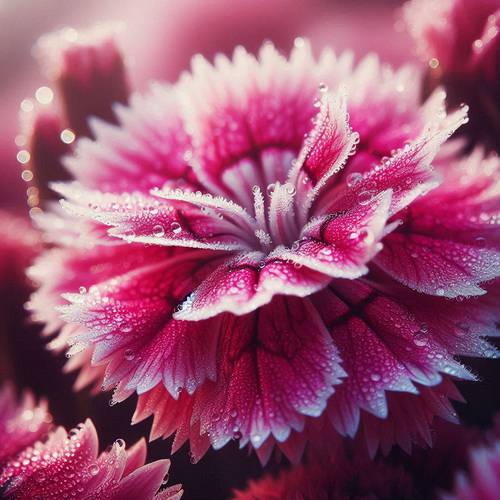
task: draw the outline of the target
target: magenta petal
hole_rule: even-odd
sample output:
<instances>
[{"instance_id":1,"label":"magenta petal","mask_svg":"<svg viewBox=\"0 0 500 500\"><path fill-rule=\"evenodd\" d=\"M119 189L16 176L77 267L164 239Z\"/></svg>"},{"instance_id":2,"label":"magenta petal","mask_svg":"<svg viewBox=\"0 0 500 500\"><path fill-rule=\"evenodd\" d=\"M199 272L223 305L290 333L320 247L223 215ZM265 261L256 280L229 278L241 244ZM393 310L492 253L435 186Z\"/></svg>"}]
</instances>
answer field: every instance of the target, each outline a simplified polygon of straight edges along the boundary
<instances>
[{"instance_id":1,"label":"magenta petal","mask_svg":"<svg viewBox=\"0 0 500 500\"><path fill-rule=\"evenodd\" d=\"M130 101L130 107L118 106L114 108L119 120L119 127L95 119L90 122L96 140L84 138L77 142L74 155L65 159L65 165L77 180L89 188L98 188L111 192L119 193L129 191L137 191L148 192L152 187L162 186L167 182L174 187L197 186L187 162L186 152L190 147L190 141L186 133L183 133L182 121L173 90L156 84L146 96L133 95Z\"/></svg>"},{"instance_id":2,"label":"magenta petal","mask_svg":"<svg viewBox=\"0 0 500 500\"><path fill-rule=\"evenodd\" d=\"M222 221L213 213L206 213L196 207L177 208L171 204L164 203L155 198L137 193L117 195L82 189L77 183L72 184L59 184L54 187L69 199L62 202L67 211L72 214L89 218L111 227L108 234L126 241L167 246L183 246L189 248L211 249L231 251L237 249L246 249L249 244L237 238L237 227L233 224Z\"/></svg>"},{"instance_id":3,"label":"magenta petal","mask_svg":"<svg viewBox=\"0 0 500 500\"><path fill-rule=\"evenodd\" d=\"M497 245L500 240L498 217L500 209L499 195L500 163L496 157L484 159L481 151L476 151L462 161L454 161L439 165L445 180L441 186L416 201L402 217L404 223L384 239L384 249L376 258L376 263L386 272L402 283L420 292L449 297L479 295L486 293L479 285L500 275L500 252Z\"/></svg>"},{"instance_id":4,"label":"magenta petal","mask_svg":"<svg viewBox=\"0 0 500 500\"><path fill-rule=\"evenodd\" d=\"M290 162L294 153L300 149L304 134L310 129L310 120L314 115L313 101L316 94L318 82L312 75L314 66L310 51L307 47L295 50L289 61L280 55L271 44L265 44L260 52L258 61L241 47L235 49L233 61L221 55L217 57L214 68L200 56L193 59L192 65L193 75L185 75L180 87L185 101L187 125L192 132L195 146L194 167L200 180L215 193L228 195L245 205L237 185L234 191L231 170L236 171L248 186L258 185L264 191L269 182L284 181L287 175L277 167L270 181L266 180L266 167L273 168L265 159L267 153L280 151L291 153Z\"/></svg>"},{"instance_id":5,"label":"magenta petal","mask_svg":"<svg viewBox=\"0 0 500 500\"><path fill-rule=\"evenodd\" d=\"M346 179L347 186L341 185L333 188L331 192L326 191L314 209L314 214L318 215L347 209L359 203L363 204L369 203L372 198L382 191L391 189L393 193L389 214L393 215L407 206L418 197L432 189L438 185L438 179L430 166L441 145L448 139L453 132L467 120L467 109L463 108L441 120L430 123L419 137L374 168L362 174L358 174L355 179Z\"/></svg>"},{"instance_id":6,"label":"magenta petal","mask_svg":"<svg viewBox=\"0 0 500 500\"><path fill-rule=\"evenodd\" d=\"M127 451L123 440L119 439L98 457L98 439L94 424L88 419L68 434L61 426L52 432L45 442L38 441L32 446L25 449L5 464L0 473L0 487L6 498L26 499L39 498L96 498L108 500L129 498L149 500L155 497L169 466L168 459L141 466L145 457L144 441L140 446ZM180 493L180 487L175 490ZM173 495L175 491L169 490Z\"/></svg>"},{"instance_id":7,"label":"magenta petal","mask_svg":"<svg viewBox=\"0 0 500 500\"><path fill-rule=\"evenodd\" d=\"M374 457L379 448L387 456L395 443L408 453L411 453L413 443L432 447L433 442L432 435L435 416L458 425L458 416L450 400L463 402L463 399L450 378L446 377L439 385L431 387L417 385L418 394L388 392L387 397L389 411L388 418L380 419L369 413L363 413L361 419L361 427L370 456Z\"/></svg>"},{"instance_id":8,"label":"magenta petal","mask_svg":"<svg viewBox=\"0 0 500 500\"><path fill-rule=\"evenodd\" d=\"M332 277L356 278L367 272L366 264L380 249L379 243L384 231L393 192L389 190L373 198L369 204L356 205L349 210L334 213L314 219L302 229L301 237L294 248L284 251L281 258L289 259L295 263L325 274Z\"/></svg>"},{"instance_id":9,"label":"magenta petal","mask_svg":"<svg viewBox=\"0 0 500 500\"><path fill-rule=\"evenodd\" d=\"M146 440L143 438L126 450L127 454L126 464L123 472L123 476L125 477L136 469L144 465L146 461L147 451L147 447Z\"/></svg>"},{"instance_id":10,"label":"magenta petal","mask_svg":"<svg viewBox=\"0 0 500 500\"><path fill-rule=\"evenodd\" d=\"M348 120L346 97L339 92L337 95L327 95L322 98L320 111L314 122L314 128L308 135L298 159L290 173L290 181L297 186L297 203L302 219L306 219L307 212L322 187L327 183L329 179L343 167L349 155L353 152L353 148L359 139L359 135L351 131Z\"/></svg>"},{"instance_id":11,"label":"magenta petal","mask_svg":"<svg viewBox=\"0 0 500 500\"><path fill-rule=\"evenodd\" d=\"M161 381L175 398L184 386L190 393L206 378L215 378L215 351L220 319L216 319L200 323L193 323L173 320L172 315L176 307L193 288L200 277L210 271L210 266L200 264L197 253L186 254L140 267L91 287L87 293L64 295L71 304L62 308L66 319L84 326L87 331L74 336L71 341L87 344L96 344L92 362L108 364L104 383L108 388L119 383L122 390L137 390L140 394L151 389ZM181 273L185 278L180 281Z\"/></svg>"},{"instance_id":12,"label":"magenta petal","mask_svg":"<svg viewBox=\"0 0 500 500\"><path fill-rule=\"evenodd\" d=\"M384 250L376 257L376 263L389 274L404 284L420 292L453 298L459 296L481 295L486 292L478 284L496 277L500 272L500 252L492 249L480 248L479 244L473 244L469 245L457 242L449 241L416 233L405 234L404 229L402 231L391 234L384 241Z\"/></svg>"},{"instance_id":13,"label":"magenta petal","mask_svg":"<svg viewBox=\"0 0 500 500\"><path fill-rule=\"evenodd\" d=\"M6 494L14 494L19 498L32 498L36 496L64 494L79 482L87 482L92 480L98 452L98 438L93 424L88 420L77 429L72 440L61 426L53 432L45 443L38 442L32 448L28 448L17 456L15 462L10 462L0 475L0 485L4 485L12 478L7 487ZM65 453L70 454L71 460L67 460ZM50 480L45 476L50 473ZM97 466L97 473L101 472ZM15 463L19 463L18 468Z\"/></svg>"},{"instance_id":14,"label":"magenta petal","mask_svg":"<svg viewBox=\"0 0 500 500\"><path fill-rule=\"evenodd\" d=\"M154 498L157 491L165 476L168 472L170 465L170 460L159 460L143 466L134 470L123 479L114 490L111 498L117 500L135 500L141 498ZM160 495L155 498L162 498Z\"/></svg>"},{"instance_id":15,"label":"magenta petal","mask_svg":"<svg viewBox=\"0 0 500 500\"><path fill-rule=\"evenodd\" d=\"M208 318L226 311L239 315L246 314L271 301L275 294L292 295L301 297L309 295L320 289L330 281L330 277L289 261L280 258L280 252L267 256L261 252L253 252L239 255L234 259L224 263L205 279L202 283L186 300L174 317L183 320L198 320Z\"/></svg>"},{"instance_id":16,"label":"magenta petal","mask_svg":"<svg viewBox=\"0 0 500 500\"><path fill-rule=\"evenodd\" d=\"M236 435L243 444L250 440L254 447L259 448L271 434L279 441L287 439L292 428L300 431L304 424L304 415L319 416L325 407L327 399L334 391L334 384L338 384L343 374L335 348L321 320L310 302L292 297L275 297L271 303L248 315L236 318L228 318L227 331L223 339L221 358L223 364L217 379L217 386L207 401L202 401L201 414L202 430L208 431L213 447L219 448Z\"/></svg>"},{"instance_id":17,"label":"magenta petal","mask_svg":"<svg viewBox=\"0 0 500 500\"><path fill-rule=\"evenodd\" d=\"M342 357L342 365L348 376L329 401L329 413L333 424L340 432L353 436L358 427L361 408L380 418L387 418L388 412L385 391L417 393L414 383L431 386L441 383L443 373L466 379L473 379L472 375L453 358L453 354L464 350L468 341L453 340L464 333L454 321L457 317L454 303L449 304L443 299L432 308L420 302L420 296L406 292L402 289L379 288L360 281L334 280L327 291L322 291L315 295L315 304L321 314ZM472 352L479 336L491 333L491 326L484 325L475 318L477 311L474 304L457 320L461 326L475 332L468 345Z\"/></svg>"}]
</instances>

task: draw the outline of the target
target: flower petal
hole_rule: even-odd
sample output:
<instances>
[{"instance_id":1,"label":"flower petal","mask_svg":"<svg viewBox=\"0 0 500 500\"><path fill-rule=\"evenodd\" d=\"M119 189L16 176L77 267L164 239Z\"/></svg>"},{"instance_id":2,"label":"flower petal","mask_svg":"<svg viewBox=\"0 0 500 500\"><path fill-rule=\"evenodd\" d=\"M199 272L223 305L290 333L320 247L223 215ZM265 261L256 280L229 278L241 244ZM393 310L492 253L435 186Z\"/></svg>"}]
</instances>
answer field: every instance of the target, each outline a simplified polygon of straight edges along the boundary
<instances>
[{"instance_id":1,"label":"flower petal","mask_svg":"<svg viewBox=\"0 0 500 500\"><path fill-rule=\"evenodd\" d=\"M111 498L118 500L134 500L140 498L154 498L156 493L160 487L166 474L167 474L170 466L170 460L163 459L147 464L133 471L122 480L114 490ZM160 495L155 498L162 498Z\"/></svg>"},{"instance_id":2,"label":"flower petal","mask_svg":"<svg viewBox=\"0 0 500 500\"><path fill-rule=\"evenodd\" d=\"M326 190L313 208L314 215L321 215L347 209L359 203L369 203L372 198L382 191L392 189L393 193L389 214L393 215L403 209L419 196L438 186L438 180L430 166L439 148L451 135L458 127L467 121L467 108L465 107L452 114L430 123L419 137L392 156L375 167L357 176L355 180L346 179L347 187L343 184L336 186L331 190Z\"/></svg>"},{"instance_id":3,"label":"flower petal","mask_svg":"<svg viewBox=\"0 0 500 500\"><path fill-rule=\"evenodd\" d=\"M297 195L296 202L302 220L306 220L308 211L319 192L329 179L343 167L359 138L358 134L351 131L348 120L346 96L343 90L334 95L328 94L321 99L320 109L314 121L314 128L308 135L293 169L289 175L289 182L297 186Z\"/></svg>"},{"instance_id":4,"label":"flower petal","mask_svg":"<svg viewBox=\"0 0 500 500\"><path fill-rule=\"evenodd\" d=\"M211 275L204 279L202 283L186 300L174 315L175 319L192 321L212 317L226 311L239 315L246 314L271 301L274 295L293 295L301 297L308 296L329 283L330 277L280 258L278 251L267 256L261 252L253 252L239 255L233 259L222 264Z\"/></svg>"},{"instance_id":5,"label":"flower petal","mask_svg":"<svg viewBox=\"0 0 500 500\"><path fill-rule=\"evenodd\" d=\"M302 265L331 277L356 278L367 272L366 264L381 248L379 242L383 235L393 192L389 190L373 198L369 204L358 204L348 210L313 219L310 223L303 228L300 239L290 249L283 252L281 258L290 260L298 265Z\"/></svg>"},{"instance_id":6,"label":"flower petal","mask_svg":"<svg viewBox=\"0 0 500 500\"><path fill-rule=\"evenodd\" d=\"M200 254L191 252L135 269L106 281L93 285L86 294L65 294L70 304L61 308L66 321L84 326L86 331L80 332L71 339L72 343L96 344L92 363L107 364L104 386L110 387L120 383L115 398L120 399L123 390L128 395L132 389L142 393L151 389L161 381L173 396L177 397L183 387L191 393L206 378L215 378L215 349L219 332L219 319L196 323L172 320L172 316L177 306L201 278L214 268Z\"/></svg>"},{"instance_id":7,"label":"flower petal","mask_svg":"<svg viewBox=\"0 0 500 500\"><path fill-rule=\"evenodd\" d=\"M403 216L403 223L391 234L384 239L384 249L376 258L377 265L400 282L420 292L449 297L480 295L486 292L478 285L500 275L500 189L500 161L494 157L483 159L482 153L478 150L462 161L448 162L440 166L446 181L440 186L415 202Z\"/></svg>"},{"instance_id":8,"label":"flower petal","mask_svg":"<svg viewBox=\"0 0 500 500\"><path fill-rule=\"evenodd\" d=\"M88 188L117 193L139 191L146 193L152 188L165 185L198 188L189 163L190 140L184 129L175 91L169 87L156 84L152 86L147 95L133 95L130 100L130 107L116 105L114 109L120 125L112 125L94 118L90 123L95 140L84 138L78 141L73 155L65 159L64 164L76 179Z\"/></svg>"},{"instance_id":9,"label":"flower petal","mask_svg":"<svg viewBox=\"0 0 500 500\"><path fill-rule=\"evenodd\" d=\"M221 219L214 213L206 213L196 207L177 208L171 204L162 202L155 198L137 193L117 195L95 191L86 191L76 184L60 184L54 187L69 199L61 202L64 208L71 214L93 219L112 228L107 232L112 236L131 242L169 246L230 251L247 248L248 244L239 238L240 229L227 219Z\"/></svg>"},{"instance_id":10,"label":"flower petal","mask_svg":"<svg viewBox=\"0 0 500 500\"><path fill-rule=\"evenodd\" d=\"M254 448L259 448L271 433L279 441L286 440L292 428L298 430L303 429L304 415L319 416L325 408L327 399L334 391L334 384L338 384L344 373L340 366L336 350L320 318L309 301L292 297L275 297L271 303L248 315L239 317L229 316L226 325L227 330L222 341L220 356L222 365L219 372L215 389L208 394L207 400L200 402L202 432L207 432L214 447L219 449L233 437L240 437L241 446L250 440Z\"/></svg>"},{"instance_id":11,"label":"flower petal","mask_svg":"<svg viewBox=\"0 0 500 500\"><path fill-rule=\"evenodd\" d=\"M251 199L247 199L233 179L231 171L238 172L238 179L242 179L248 193L255 184L265 191L268 182L286 181L287 171L282 165L290 167L293 156L299 151L304 135L310 128L310 120L314 114L313 100L317 92L318 83L311 74L314 66L309 47L296 48L289 61L282 57L271 44L265 44L261 50L258 61L241 48L236 48L232 62L223 56L218 56L213 67L200 56L194 58L192 64L193 76L185 75L180 87L184 95L187 126L192 131L195 148L194 168L199 178L213 193L228 195L247 208L251 208Z\"/></svg>"},{"instance_id":12,"label":"flower petal","mask_svg":"<svg viewBox=\"0 0 500 500\"><path fill-rule=\"evenodd\" d=\"M339 432L353 436L359 426L360 408L380 418L386 418L388 413L385 391L417 393L414 382L429 386L438 384L442 378L440 372L460 378L473 379L472 375L452 357L458 349L447 350L451 343L442 340L456 335L457 327L451 322L431 320L436 311L422 313L416 295L406 295L403 289L381 289L361 280L352 281L334 280L329 287L314 296L314 301L326 324L339 351L348 376L329 401L329 412L332 422ZM439 307L443 314L448 314L447 318L454 318L452 310L446 310L446 302L442 302Z\"/></svg>"}]
</instances>

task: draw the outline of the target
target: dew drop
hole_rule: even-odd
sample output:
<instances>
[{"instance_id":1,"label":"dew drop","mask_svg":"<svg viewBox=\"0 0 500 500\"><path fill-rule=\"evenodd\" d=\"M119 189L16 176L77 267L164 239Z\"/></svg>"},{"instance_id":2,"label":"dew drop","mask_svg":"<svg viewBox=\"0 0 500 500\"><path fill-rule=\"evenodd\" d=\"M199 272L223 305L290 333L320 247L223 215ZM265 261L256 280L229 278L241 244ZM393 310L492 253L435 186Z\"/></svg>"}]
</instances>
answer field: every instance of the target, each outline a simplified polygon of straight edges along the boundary
<instances>
[{"instance_id":1,"label":"dew drop","mask_svg":"<svg viewBox=\"0 0 500 500\"><path fill-rule=\"evenodd\" d=\"M87 291L86 287L82 286L80 287L79 288L79 293L82 294L82 295L87 293Z\"/></svg>"},{"instance_id":2,"label":"dew drop","mask_svg":"<svg viewBox=\"0 0 500 500\"><path fill-rule=\"evenodd\" d=\"M99 472L99 465L97 464L91 464L88 468L89 473L93 476L96 476Z\"/></svg>"},{"instance_id":3,"label":"dew drop","mask_svg":"<svg viewBox=\"0 0 500 500\"><path fill-rule=\"evenodd\" d=\"M174 234L179 234L182 230L182 229L181 225L177 222L172 222L171 225L171 229Z\"/></svg>"},{"instance_id":4,"label":"dew drop","mask_svg":"<svg viewBox=\"0 0 500 500\"><path fill-rule=\"evenodd\" d=\"M348 174L346 178L346 182L348 187L353 187L359 183L362 179L362 174L358 172L353 172L349 174Z\"/></svg>"},{"instance_id":5,"label":"dew drop","mask_svg":"<svg viewBox=\"0 0 500 500\"><path fill-rule=\"evenodd\" d=\"M424 332L418 331L415 335L413 339L414 344L418 347L424 347L427 345L428 341L427 337Z\"/></svg>"},{"instance_id":6,"label":"dew drop","mask_svg":"<svg viewBox=\"0 0 500 500\"><path fill-rule=\"evenodd\" d=\"M369 191L362 191L362 192L358 194L358 202L359 204L364 206L370 203L370 202L373 198L373 192Z\"/></svg>"},{"instance_id":7,"label":"dew drop","mask_svg":"<svg viewBox=\"0 0 500 500\"><path fill-rule=\"evenodd\" d=\"M158 224L153 227L153 232L154 236L159 238L164 236L166 234L162 225Z\"/></svg>"},{"instance_id":8,"label":"dew drop","mask_svg":"<svg viewBox=\"0 0 500 500\"><path fill-rule=\"evenodd\" d=\"M115 445L120 447L123 448L125 447L125 441L123 439L119 438L117 439L116 439L114 443Z\"/></svg>"},{"instance_id":9,"label":"dew drop","mask_svg":"<svg viewBox=\"0 0 500 500\"><path fill-rule=\"evenodd\" d=\"M129 349L126 349L124 353L124 356L126 360L130 361L134 359L135 358L135 354L133 350Z\"/></svg>"}]
</instances>

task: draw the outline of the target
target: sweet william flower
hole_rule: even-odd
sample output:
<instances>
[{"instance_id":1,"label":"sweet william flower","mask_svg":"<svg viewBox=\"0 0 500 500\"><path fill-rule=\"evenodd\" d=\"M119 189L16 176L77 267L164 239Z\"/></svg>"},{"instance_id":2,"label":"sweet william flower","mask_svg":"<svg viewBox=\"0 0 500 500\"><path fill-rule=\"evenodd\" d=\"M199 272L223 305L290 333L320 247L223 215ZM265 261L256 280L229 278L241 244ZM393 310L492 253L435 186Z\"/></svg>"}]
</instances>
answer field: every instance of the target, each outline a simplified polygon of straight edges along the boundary
<instances>
[{"instance_id":1,"label":"sweet william flower","mask_svg":"<svg viewBox=\"0 0 500 500\"><path fill-rule=\"evenodd\" d=\"M44 401L37 406L32 395L26 392L21 403L17 404L14 391L8 384L0 390L0 436L2 445L0 452L0 492L3 498L15 499L50 498L64 498L149 499L178 499L183 495L179 485L165 489L155 495L168 471L170 462L166 460L161 460L145 465L146 447L144 438L126 450L124 440L119 439L105 451L98 456L98 437L94 426L89 419L68 433L61 427L51 429L52 419Z\"/></svg>"},{"instance_id":2,"label":"sweet william flower","mask_svg":"<svg viewBox=\"0 0 500 500\"><path fill-rule=\"evenodd\" d=\"M429 70L427 81L428 90L443 85L448 92L450 105L455 106L464 101L470 106L470 123L464 130L472 143L481 142L499 152L500 120L500 102L498 96L498 88L500 84L500 2L496 0L447 0L436 2L429 0L412 0L404 6L404 18L410 33L415 39L419 53L428 62Z\"/></svg>"},{"instance_id":3,"label":"sweet william flower","mask_svg":"<svg viewBox=\"0 0 500 500\"><path fill-rule=\"evenodd\" d=\"M30 273L41 285L31 302L36 318L47 321L50 332L60 326L53 305L61 311L66 324L60 338L73 344L68 354L87 352L93 364L105 369L103 388L115 388L113 403L136 392L140 395L135 421L154 414L152 437L175 435L174 450L189 439L195 461L211 446L219 448L232 439L252 445L265 463L276 444L294 461L299 460L307 441L320 438L322 425L353 437L361 426L371 452L399 443L408 450L413 440L430 441L430 425L434 416L457 419L448 398L460 398L451 379L474 378L455 356L496 356L496 352L483 337L495 332L495 312L483 301L481 284L498 276L498 161L477 151L463 162L456 160L456 147L447 147L433 169L430 165L442 144L466 119L465 107L447 116L440 90L420 107L416 72L408 66L393 72L371 55L354 67L351 55L325 51L316 62L307 43L300 39L288 60L267 43L256 59L238 47L232 60L217 56L214 67L201 58L194 58L193 71L174 86L154 85L146 96L133 95L129 107L115 106L119 126L90 120L95 140L81 139L65 164L79 182L55 185L70 216L52 215L42 218L47 237L59 245L41 257Z\"/></svg>"}]
</instances>

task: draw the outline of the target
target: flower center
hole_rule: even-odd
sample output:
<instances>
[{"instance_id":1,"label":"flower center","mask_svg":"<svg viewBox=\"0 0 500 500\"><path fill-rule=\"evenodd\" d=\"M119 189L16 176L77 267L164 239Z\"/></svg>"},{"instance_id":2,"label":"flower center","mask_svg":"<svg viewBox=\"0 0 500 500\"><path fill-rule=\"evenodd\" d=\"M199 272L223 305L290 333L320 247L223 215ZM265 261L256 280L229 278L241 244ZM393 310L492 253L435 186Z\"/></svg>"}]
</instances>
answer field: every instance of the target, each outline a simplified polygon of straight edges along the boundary
<instances>
[{"instance_id":1,"label":"flower center","mask_svg":"<svg viewBox=\"0 0 500 500\"><path fill-rule=\"evenodd\" d=\"M258 248L268 252L280 245L290 246L299 237L299 230L295 216L294 206L296 190L294 186L290 183L282 183L278 181L267 185L265 193L263 193L260 187L256 185L252 187L253 199L253 208L256 225L254 233L258 241Z\"/></svg>"}]
</instances>

